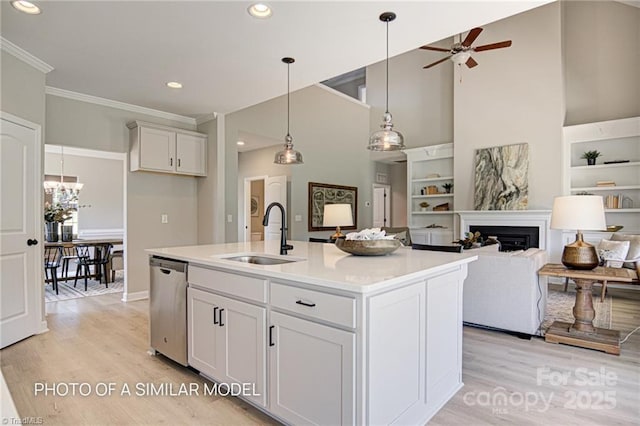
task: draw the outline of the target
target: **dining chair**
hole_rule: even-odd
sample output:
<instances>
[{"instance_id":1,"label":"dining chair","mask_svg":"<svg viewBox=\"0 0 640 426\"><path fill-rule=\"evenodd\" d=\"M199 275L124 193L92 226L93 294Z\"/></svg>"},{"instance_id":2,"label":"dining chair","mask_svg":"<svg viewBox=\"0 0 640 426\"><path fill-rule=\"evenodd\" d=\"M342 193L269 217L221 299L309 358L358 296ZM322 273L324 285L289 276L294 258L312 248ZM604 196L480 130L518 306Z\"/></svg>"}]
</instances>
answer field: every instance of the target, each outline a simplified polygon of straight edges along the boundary
<instances>
[{"instance_id":1,"label":"dining chair","mask_svg":"<svg viewBox=\"0 0 640 426\"><path fill-rule=\"evenodd\" d=\"M448 252L460 253L464 250L461 245L451 246L436 245L432 245L420 244L415 243L411 245L412 249L419 250L435 251Z\"/></svg>"},{"instance_id":2,"label":"dining chair","mask_svg":"<svg viewBox=\"0 0 640 426\"><path fill-rule=\"evenodd\" d=\"M65 282L68 281L68 275L69 265L72 260L76 260L77 256L75 248L72 246L61 246L62 252L61 262L62 260L61 269L61 274L63 279L64 277Z\"/></svg>"},{"instance_id":3,"label":"dining chair","mask_svg":"<svg viewBox=\"0 0 640 426\"><path fill-rule=\"evenodd\" d=\"M58 282L57 271L60 266L60 262L62 257L62 246L45 246L44 253L44 259L45 279L49 280L48 273L52 274L51 276L52 287L58 295Z\"/></svg>"},{"instance_id":4,"label":"dining chair","mask_svg":"<svg viewBox=\"0 0 640 426\"><path fill-rule=\"evenodd\" d=\"M112 254L109 262L109 266L111 271L111 281L114 282L115 280L116 271L122 270L124 269L123 254L123 250L114 250Z\"/></svg>"},{"instance_id":5,"label":"dining chair","mask_svg":"<svg viewBox=\"0 0 640 426\"><path fill-rule=\"evenodd\" d=\"M380 229L385 231L386 235L393 235L395 239L397 239L405 246L411 246L412 244L410 232L408 227L383 227Z\"/></svg>"},{"instance_id":6,"label":"dining chair","mask_svg":"<svg viewBox=\"0 0 640 426\"><path fill-rule=\"evenodd\" d=\"M108 266L113 245L110 243L100 243L96 244L80 244L76 245L77 263L76 275L74 281L74 287L76 286L80 271L83 270L83 274L86 292L88 284L88 279L91 275L91 271L90 266L94 267L96 279L100 282L104 275L106 288L108 288Z\"/></svg>"}]
</instances>

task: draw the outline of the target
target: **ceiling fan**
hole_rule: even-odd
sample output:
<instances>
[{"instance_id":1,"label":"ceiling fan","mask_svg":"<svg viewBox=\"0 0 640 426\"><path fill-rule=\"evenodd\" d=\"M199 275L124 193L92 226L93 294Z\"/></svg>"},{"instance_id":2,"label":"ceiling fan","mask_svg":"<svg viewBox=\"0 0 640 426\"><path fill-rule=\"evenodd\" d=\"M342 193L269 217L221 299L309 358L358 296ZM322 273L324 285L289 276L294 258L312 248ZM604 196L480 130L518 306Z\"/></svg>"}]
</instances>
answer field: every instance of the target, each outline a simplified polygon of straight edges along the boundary
<instances>
[{"instance_id":1,"label":"ceiling fan","mask_svg":"<svg viewBox=\"0 0 640 426\"><path fill-rule=\"evenodd\" d=\"M420 47L420 49L447 52L450 54L446 57L423 67L425 69L430 68L447 60L450 59L455 63L459 65L466 64L468 68L473 68L479 64L471 57L471 52L478 52L495 49L510 47L513 41L509 40L480 46L472 47L472 44L484 29L480 28L473 28L462 42L454 43L450 49L441 48L427 45Z\"/></svg>"}]
</instances>

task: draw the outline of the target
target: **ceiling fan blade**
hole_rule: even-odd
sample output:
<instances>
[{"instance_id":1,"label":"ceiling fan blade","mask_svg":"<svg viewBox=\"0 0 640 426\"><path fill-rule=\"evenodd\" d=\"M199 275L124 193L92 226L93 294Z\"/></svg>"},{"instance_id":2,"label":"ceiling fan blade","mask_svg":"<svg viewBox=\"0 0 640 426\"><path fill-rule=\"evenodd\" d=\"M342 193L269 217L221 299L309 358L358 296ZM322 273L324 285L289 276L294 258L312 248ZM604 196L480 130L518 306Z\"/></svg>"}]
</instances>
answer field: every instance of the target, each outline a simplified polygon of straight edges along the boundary
<instances>
[{"instance_id":1,"label":"ceiling fan blade","mask_svg":"<svg viewBox=\"0 0 640 426\"><path fill-rule=\"evenodd\" d=\"M468 68L472 68L478 65L478 64L472 57L468 57L470 58L466 61L466 64Z\"/></svg>"},{"instance_id":2,"label":"ceiling fan blade","mask_svg":"<svg viewBox=\"0 0 640 426\"><path fill-rule=\"evenodd\" d=\"M478 46L472 49L477 52L482 51L494 49L510 47L512 44L512 40L508 40L506 41L480 46Z\"/></svg>"},{"instance_id":3,"label":"ceiling fan blade","mask_svg":"<svg viewBox=\"0 0 640 426\"><path fill-rule=\"evenodd\" d=\"M448 56L431 64L424 66L423 69L431 68L432 67L445 61L451 57L452 56Z\"/></svg>"},{"instance_id":4,"label":"ceiling fan blade","mask_svg":"<svg viewBox=\"0 0 640 426\"><path fill-rule=\"evenodd\" d=\"M482 28L472 28L465 39L461 44L465 47L469 47L475 40L483 30Z\"/></svg>"},{"instance_id":5,"label":"ceiling fan blade","mask_svg":"<svg viewBox=\"0 0 640 426\"><path fill-rule=\"evenodd\" d=\"M436 51L446 52L450 52L450 49L448 49L437 47L430 46L424 45L426 46L421 46L420 49Z\"/></svg>"}]
</instances>

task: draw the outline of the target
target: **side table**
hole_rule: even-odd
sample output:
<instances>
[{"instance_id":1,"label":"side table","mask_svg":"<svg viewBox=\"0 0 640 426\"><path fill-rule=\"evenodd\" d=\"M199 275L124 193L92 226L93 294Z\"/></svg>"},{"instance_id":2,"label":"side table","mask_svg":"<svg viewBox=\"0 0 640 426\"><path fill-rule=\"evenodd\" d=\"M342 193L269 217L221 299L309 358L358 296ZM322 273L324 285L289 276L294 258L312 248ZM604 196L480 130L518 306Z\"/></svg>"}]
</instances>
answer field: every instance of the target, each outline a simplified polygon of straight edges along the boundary
<instances>
[{"instance_id":1,"label":"side table","mask_svg":"<svg viewBox=\"0 0 640 426\"><path fill-rule=\"evenodd\" d=\"M560 264L546 264L538 271L538 275L568 278L573 280L576 286L576 299L573 313L575 320L573 324L556 320L545 333L545 342L560 343L603 351L610 354L620 355L619 331L594 327L593 322L595 315L592 298L592 286L594 282L605 281L632 282L636 277L635 271L623 268L598 267L592 270L577 270L569 269Z\"/></svg>"}]
</instances>

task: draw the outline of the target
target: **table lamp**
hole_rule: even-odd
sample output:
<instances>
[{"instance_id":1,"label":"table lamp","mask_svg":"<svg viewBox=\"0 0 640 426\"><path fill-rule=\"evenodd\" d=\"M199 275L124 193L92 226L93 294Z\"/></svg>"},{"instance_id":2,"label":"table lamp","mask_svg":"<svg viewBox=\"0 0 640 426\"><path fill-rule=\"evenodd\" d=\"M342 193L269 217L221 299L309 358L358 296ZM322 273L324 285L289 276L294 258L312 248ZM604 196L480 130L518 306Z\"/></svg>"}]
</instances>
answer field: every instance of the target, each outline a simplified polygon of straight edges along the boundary
<instances>
[{"instance_id":1,"label":"table lamp","mask_svg":"<svg viewBox=\"0 0 640 426\"><path fill-rule=\"evenodd\" d=\"M587 230L601 231L606 229L606 224L602 197L594 195L574 195L557 197L554 200L551 217L550 228L563 230L576 229L576 241L570 244L565 245L562 256L562 263L568 268L573 269L590 270L598 266L599 261L594 245L584 242L582 231Z\"/></svg>"},{"instance_id":2,"label":"table lamp","mask_svg":"<svg viewBox=\"0 0 640 426\"><path fill-rule=\"evenodd\" d=\"M331 239L343 238L345 235L341 233L340 226L354 226L353 218L350 204L325 204L323 214L323 227L329 227L336 226L336 233L331 236Z\"/></svg>"}]
</instances>

